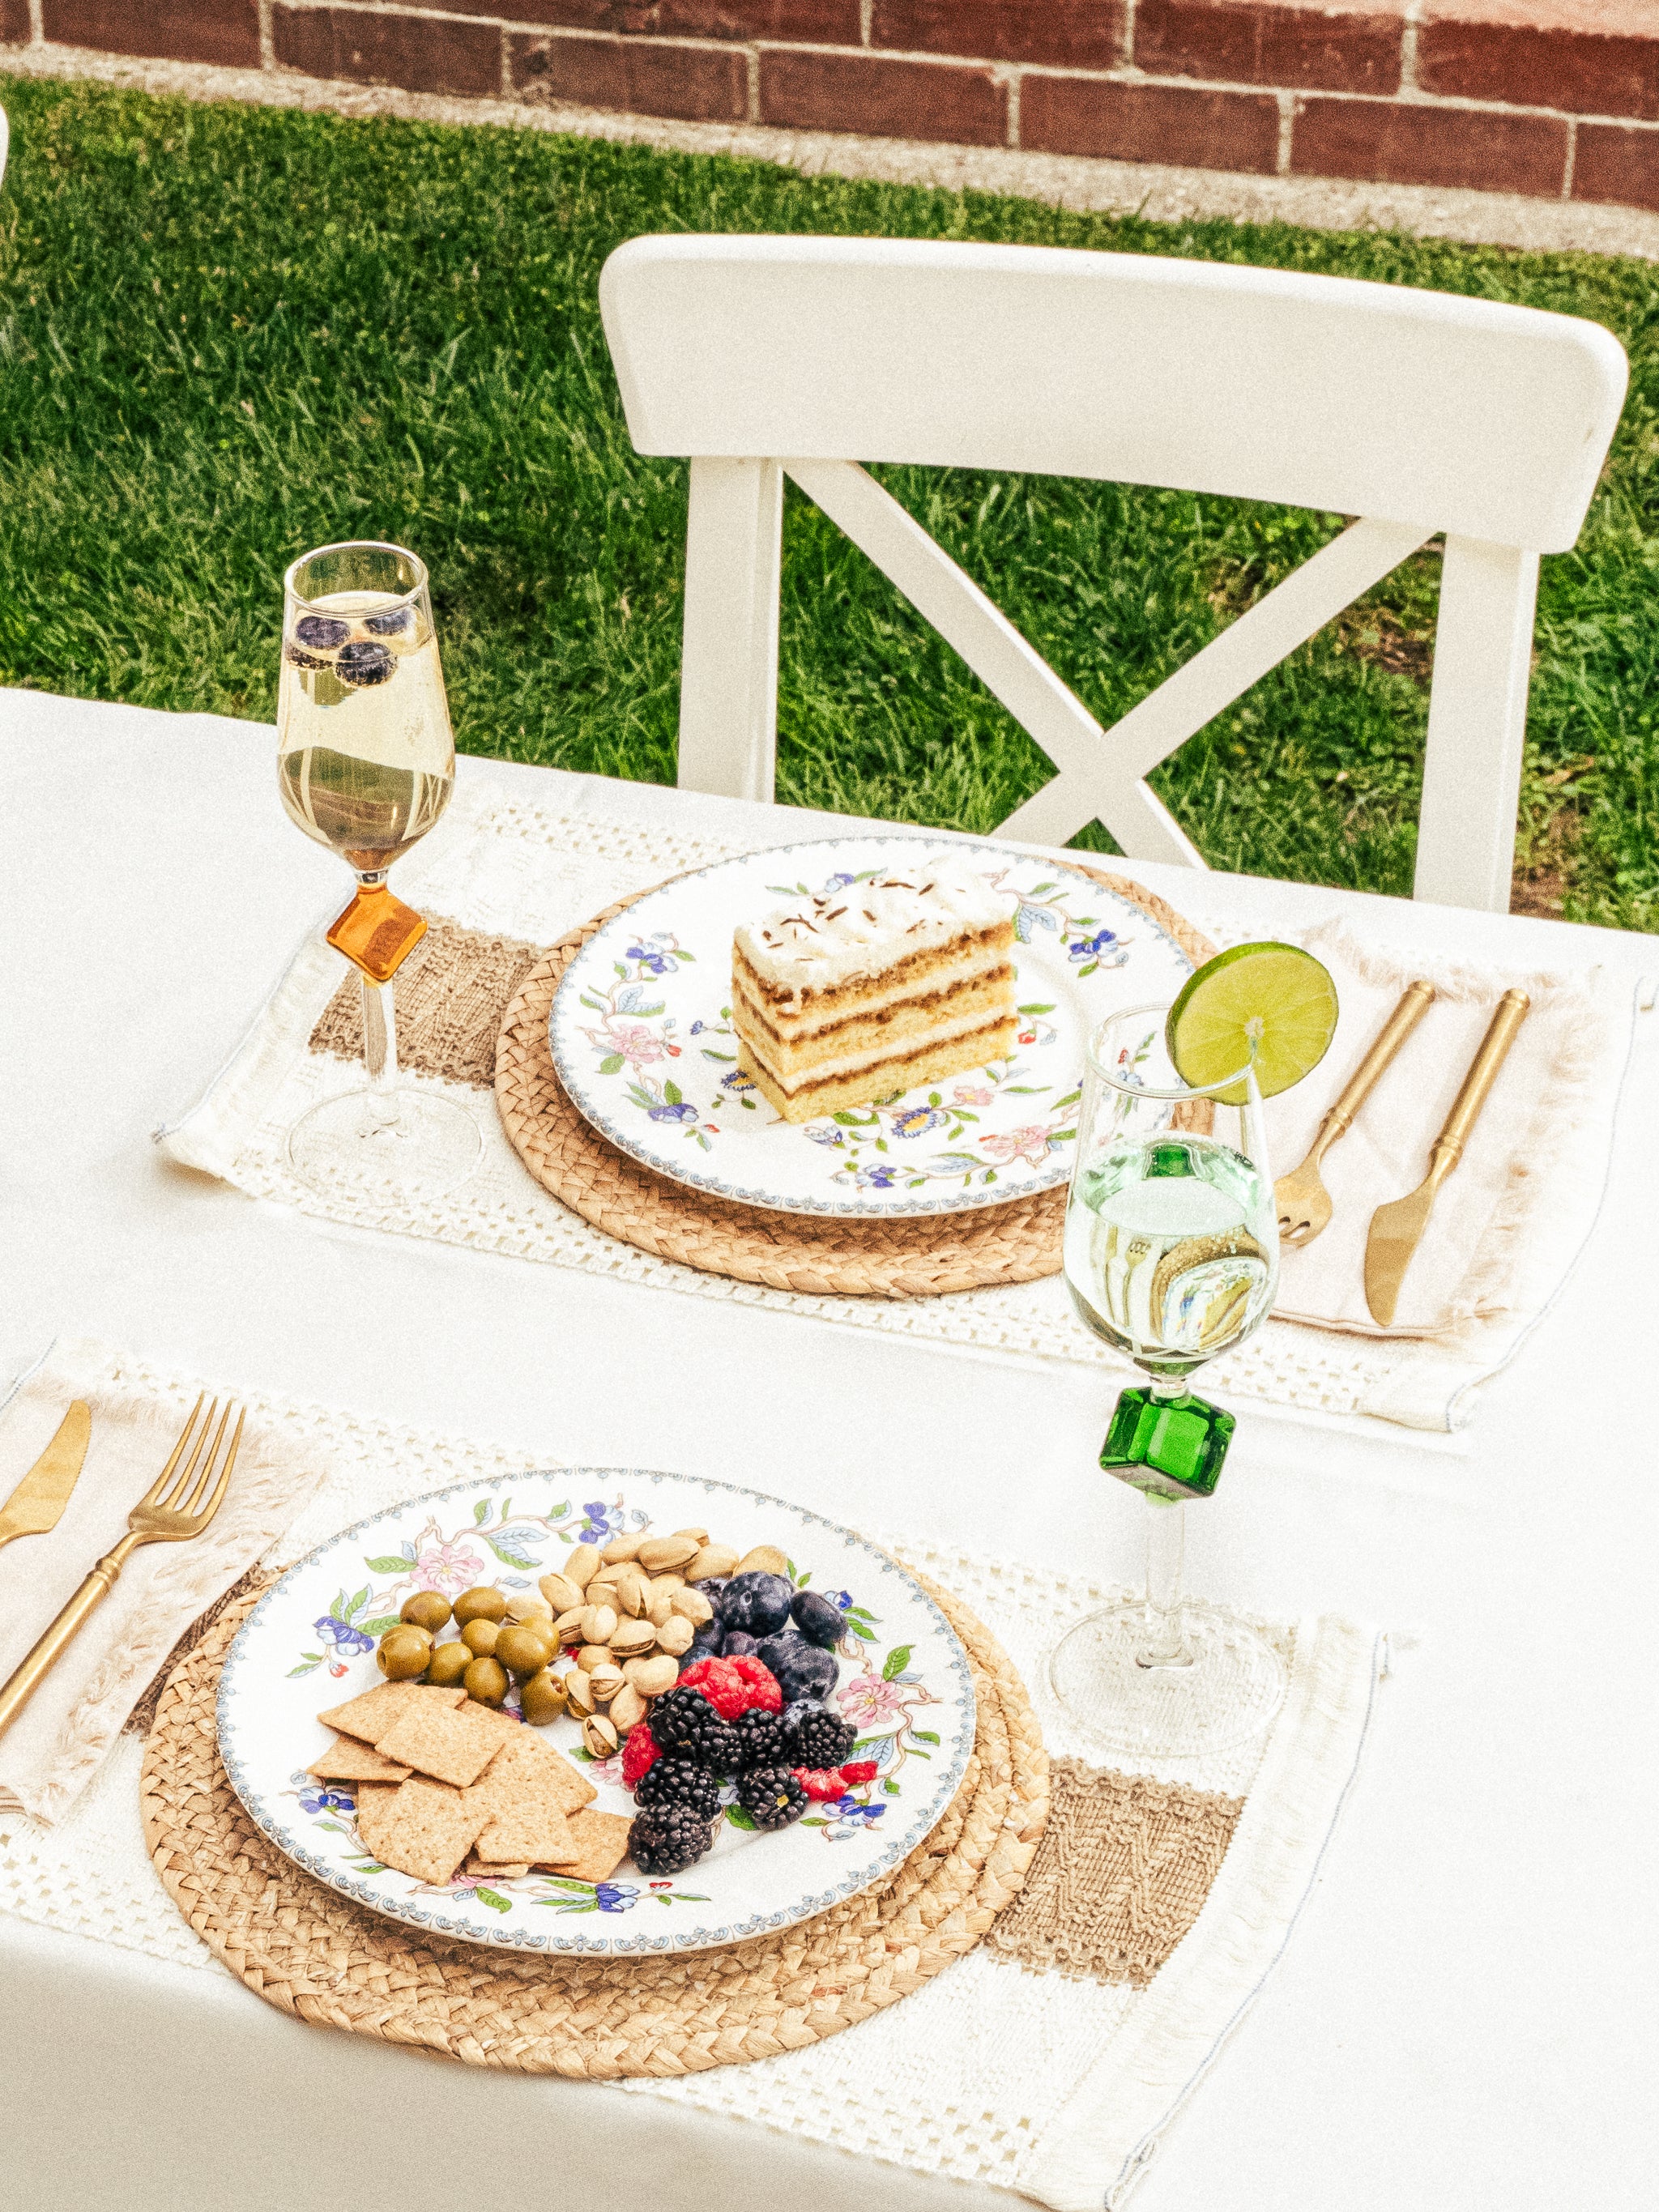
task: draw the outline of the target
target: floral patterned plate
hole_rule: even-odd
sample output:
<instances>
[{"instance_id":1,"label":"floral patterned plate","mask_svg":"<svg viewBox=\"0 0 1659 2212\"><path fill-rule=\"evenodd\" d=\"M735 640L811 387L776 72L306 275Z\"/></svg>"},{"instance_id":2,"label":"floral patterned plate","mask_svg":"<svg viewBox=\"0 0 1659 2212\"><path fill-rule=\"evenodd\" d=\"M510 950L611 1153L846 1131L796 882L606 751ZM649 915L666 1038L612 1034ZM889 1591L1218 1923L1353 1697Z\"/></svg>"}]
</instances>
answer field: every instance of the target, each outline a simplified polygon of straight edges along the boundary
<instances>
[{"instance_id":1,"label":"floral patterned plate","mask_svg":"<svg viewBox=\"0 0 1659 2212\"><path fill-rule=\"evenodd\" d=\"M234 1642L221 1676L217 1736L227 1773L252 1819L275 1844L319 1881L365 1905L434 1933L520 1950L623 1955L697 1950L795 1923L856 1894L902 1862L933 1828L959 1786L975 1738L975 1698L963 1649L938 1607L896 1562L839 1524L760 1493L702 1479L616 1468L585 1468L458 1485L388 1510L349 1529L295 1565L259 1600ZM526 1589L578 1542L604 1544L620 1533L701 1526L743 1551L764 1541L786 1551L795 1582L826 1595L843 1614L836 1703L860 1733L855 1759L877 1764L876 1778L781 1832L758 1835L739 1808L725 1807L714 1849L699 1864L672 1880L649 1880L628 1863L598 1884L540 1873L489 1887L461 1878L438 1887L380 1866L356 1835L352 1785L318 1782L306 1771L332 1739L314 1715L378 1683L373 1644L412 1592L432 1588L450 1597L481 1582ZM596 1809L632 1813L617 1759L592 1760L573 1722L562 1718L538 1732L597 1785Z\"/></svg>"},{"instance_id":2,"label":"floral patterned plate","mask_svg":"<svg viewBox=\"0 0 1659 2212\"><path fill-rule=\"evenodd\" d=\"M647 894L595 933L568 965L550 1012L550 1049L562 1085L584 1116L618 1148L667 1177L750 1206L872 1219L955 1212L1029 1196L1067 1179L1087 1036L1117 1006L1175 998L1193 967L1173 939L1141 908L1066 866L994 845L872 834L775 848L696 871ZM947 852L1006 895L1017 931L1018 1046L1012 1057L879 1103L793 1125L783 1121L738 1068L729 1005L732 929L787 897L844 888L915 852L918 865Z\"/></svg>"}]
</instances>

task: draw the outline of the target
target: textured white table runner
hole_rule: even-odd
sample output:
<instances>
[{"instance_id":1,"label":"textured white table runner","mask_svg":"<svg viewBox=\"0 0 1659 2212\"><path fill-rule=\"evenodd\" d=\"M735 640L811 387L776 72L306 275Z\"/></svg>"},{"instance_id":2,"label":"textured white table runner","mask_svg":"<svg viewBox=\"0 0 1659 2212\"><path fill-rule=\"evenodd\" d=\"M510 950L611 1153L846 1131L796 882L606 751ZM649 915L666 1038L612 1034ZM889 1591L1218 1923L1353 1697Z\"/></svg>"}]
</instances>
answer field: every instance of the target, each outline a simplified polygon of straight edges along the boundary
<instances>
[{"instance_id":1,"label":"textured white table runner","mask_svg":"<svg viewBox=\"0 0 1659 2212\"><path fill-rule=\"evenodd\" d=\"M671 2081L629 2081L615 2093L659 2098L931 2172L997 2185L1066 2211L1121 2203L1273 1968L1309 1893L1358 1763L1383 1664L1383 1641L1339 1619L1261 1625L1291 1662L1288 1702L1265 1740L1206 1760L1120 1765L1245 1801L1232 1841L1196 1923L1146 1989L1030 1971L982 1945L894 2008L830 2040L776 2058ZM48 1831L18 1814L0 1814L0 1911L218 1976L228 1972L179 1916L149 1863L137 1818L138 1741L126 1737L67 1819ZM248 1392L251 1416L318 1461L325 1473L317 1497L264 1556L264 1566L282 1568L353 1521L403 1498L460 1480L513 1474L523 1455ZM1051 1755L1084 1755L1046 1692L1042 1660L1066 1620L1118 1592L1112 1585L887 1536L889 1547L960 1595L998 1634L1031 1691ZM81 1358L104 1366L110 1385L146 1390L181 1415L200 1385L125 1355L83 1346Z\"/></svg>"},{"instance_id":2,"label":"textured white table runner","mask_svg":"<svg viewBox=\"0 0 1659 2212\"><path fill-rule=\"evenodd\" d=\"M1445 993L1453 1042L1429 1083L1398 1065L1389 1081L1424 1091L1424 1150L1439 1120L1429 1109L1455 1086L1462 1038L1450 1000L1478 979L1491 999L1516 981L1534 994L1534 1032L1574 1042L1565 1065L1552 1042L1537 1079L1522 1075L1519 1049L1505 1078L1535 1133L1529 1150L1545 1173L1481 1187L1468 1172L1443 1212L1474 1203L1487 1261L1478 1290L1432 1339L1378 1334L1362 1316L1328 1328L1277 1318L1206 1371L1218 1395L1446 1431L1468 1419L1479 1384L1509 1362L1565 1282L1599 1209L1634 1013L1631 988L1598 973L1513 974L1361 945L1336 921L1284 933L1311 944L1352 993L1353 1012L1333 1049L1332 1067L1357 1059L1376 1005L1390 1003L1395 978L1426 973ZM703 1297L793 1311L850 1328L877 1329L1038 1360L1065 1359L1128 1378L1133 1371L1079 1325L1060 1279L908 1301L802 1295L737 1282L653 1257L592 1227L537 1186L518 1160L486 1096L427 1075L405 1079L467 1098L477 1110L485 1143L483 1164L465 1185L441 1205L374 1210L342 1194L321 1197L292 1175L283 1151L286 1130L314 1101L356 1080L344 1064L306 1049L313 1029L347 969L313 931L239 1048L194 1107L159 1134L169 1156L258 1194L355 1225L448 1241ZM473 929L544 945L623 895L749 848L594 812L561 816L464 782L445 823L400 870L400 892L416 906ZM1220 945L1248 934L1213 909L1217 890L1194 874L1188 915ZM1273 1133L1291 1161L1306 1141L1301 1123L1329 1094L1311 1085ZM1287 1256L1280 1301L1298 1303L1298 1273L1325 1259L1319 1248ZM1363 1127L1333 1159L1332 1182L1365 1158Z\"/></svg>"}]
</instances>

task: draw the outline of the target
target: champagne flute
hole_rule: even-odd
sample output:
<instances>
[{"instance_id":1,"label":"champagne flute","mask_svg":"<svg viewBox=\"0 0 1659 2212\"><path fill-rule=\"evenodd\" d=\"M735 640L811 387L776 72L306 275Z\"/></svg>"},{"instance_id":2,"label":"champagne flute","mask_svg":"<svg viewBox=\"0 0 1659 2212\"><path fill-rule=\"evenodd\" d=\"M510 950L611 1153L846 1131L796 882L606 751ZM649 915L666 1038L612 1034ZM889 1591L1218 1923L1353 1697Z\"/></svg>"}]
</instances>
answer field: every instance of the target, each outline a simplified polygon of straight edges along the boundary
<instances>
[{"instance_id":1,"label":"champagne flute","mask_svg":"<svg viewBox=\"0 0 1659 2212\"><path fill-rule=\"evenodd\" d=\"M1222 1608L1181 1595L1187 1502L1212 1494L1235 1425L1231 1415L1188 1391L1188 1379L1201 1364L1252 1334L1271 1309L1278 1276L1277 1213L1252 1051L1250 1063L1206 1087L1184 1084L1169 1057L1164 1006L1138 1006L1109 1018L1091 1042L1066 1213L1064 1267L1073 1304L1085 1325L1144 1370L1148 1383L1120 1395L1099 1463L1146 1497L1146 1576L1144 1596L1098 1611L1071 1628L1049 1656L1049 1682L1077 1730L1102 1751L1158 1759L1215 1752L1249 1740L1268 1723L1282 1702L1287 1677L1279 1655L1248 1624Z\"/></svg>"},{"instance_id":2,"label":"champagne flute","mask_svg":"<svg viewBox=\"0 0 1659 2212\"><path fill-rule=\"evenodd\" d=\"M326 934L361 975L368 1085L320 1102L289 1132L288 1158L313 1188L380 1202L436 1197L457 1186L477 1165L483 1143L475 1116L450 1097L398 1080L392 979L427 926L386 887L387 871L440 820L453 789L454 748L424 564L396 545L357 542L328 545L301 556L286 572L278 714L279 789L286 812L307 836L340 853L358 875L357 893Z\"/></svg>"}]
</instances>

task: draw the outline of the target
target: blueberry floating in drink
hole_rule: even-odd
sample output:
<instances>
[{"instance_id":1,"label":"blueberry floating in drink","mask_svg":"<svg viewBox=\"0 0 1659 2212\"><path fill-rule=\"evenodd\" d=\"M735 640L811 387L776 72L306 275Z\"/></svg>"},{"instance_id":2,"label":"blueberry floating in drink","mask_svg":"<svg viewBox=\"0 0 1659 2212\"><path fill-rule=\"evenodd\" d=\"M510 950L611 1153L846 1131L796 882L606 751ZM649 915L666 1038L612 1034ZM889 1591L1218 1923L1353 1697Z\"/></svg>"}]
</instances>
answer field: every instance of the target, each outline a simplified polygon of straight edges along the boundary
<instances>
[{"instance_id":1,"label":"blueberry floating in drink","mask_svg":"<svg viewBox=\"0 0 1659 2212\"><path fill-rule=\"evenodd\" d=\"M294 666L303 671L314 672L330 665L326 659L305 650L301 646L290 641L284 647L284 659Z\"/></svg>"},{"instance_id":2,"label":"blueberry floating in drink","mask_svg":"<svg viewBox=\"0 0 1659 2212\"><path fill-rule=\"evenodd\" d=\"M356 641L342 647L334 666L343 682L357 688L372 687L385 683L394 673L395 658L386 646L370 641Z\"/></svg>"},{"instance_id":3,"label":"blueberry floating in drink","mask_svg":"<svg viewBox=\"0 0 1659 2212\"><path fill-rule=\"evenodd\" d=\"M406 636L413 626L412 611L406 606L398 606L368 615L363 618L363 627L373 637L389 638Z\"/></svg>"},{"instance_id":4,"label":"blueberry floating in drink","mask_svg":"<svg viewBox=\"0 0 1659 2212\"><path fill-rule=\"evenodd\" d=\"M295 623L294 635L300 644L315 650L331 651L344 645L349 635L349 624L343 620L307 613Z\"/></svg>"}]
</instances>

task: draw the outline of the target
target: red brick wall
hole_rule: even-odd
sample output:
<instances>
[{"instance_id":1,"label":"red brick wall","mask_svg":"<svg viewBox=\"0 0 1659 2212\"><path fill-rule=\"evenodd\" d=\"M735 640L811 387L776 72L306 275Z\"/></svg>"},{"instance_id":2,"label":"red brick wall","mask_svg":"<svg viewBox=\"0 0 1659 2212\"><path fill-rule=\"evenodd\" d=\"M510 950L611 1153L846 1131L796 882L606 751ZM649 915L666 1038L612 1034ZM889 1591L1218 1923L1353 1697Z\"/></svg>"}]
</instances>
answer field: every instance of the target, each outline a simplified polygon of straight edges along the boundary
<instances>
[{"instance_id":1,"label":"red brick wall","mask_svg":"<svg viewBox=\"0 0 1659 2212\"><path fill-rule=\"evenodd\" d=\"M496 94L683 118L737 121L1272 173L1323 175L1368 182L1476 188L1659 208L1659 0L41 0L46 40L119 53L226 64L466 96ZM27 0L0 0L0 41L22 43L31 37Z\"/></svg>"}]
</instances>

